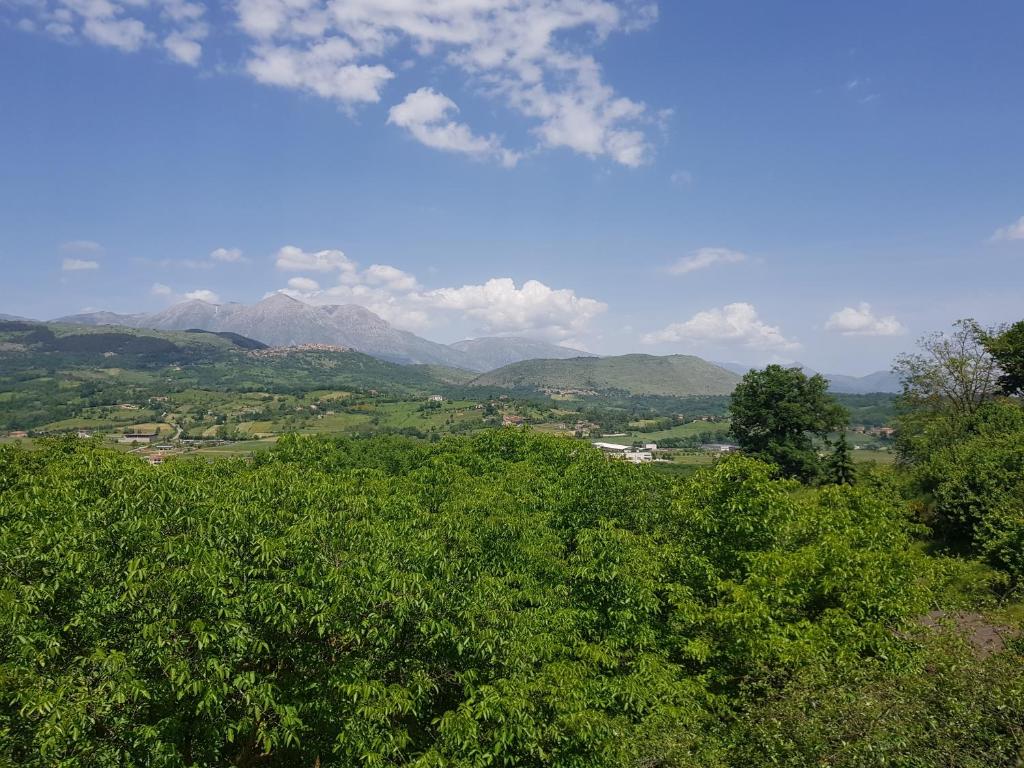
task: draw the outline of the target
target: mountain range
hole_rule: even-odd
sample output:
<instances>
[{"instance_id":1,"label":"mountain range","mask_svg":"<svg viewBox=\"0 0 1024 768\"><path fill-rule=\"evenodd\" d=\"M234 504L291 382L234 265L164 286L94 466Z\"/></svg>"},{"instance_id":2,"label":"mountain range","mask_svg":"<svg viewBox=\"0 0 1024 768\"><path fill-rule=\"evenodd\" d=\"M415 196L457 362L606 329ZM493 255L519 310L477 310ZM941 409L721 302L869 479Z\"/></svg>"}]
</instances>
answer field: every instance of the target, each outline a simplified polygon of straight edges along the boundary
<instances>
[{"instance_id":1,"label":"mountain range","mask_svg":"<svg viewBox=\"0 0 1024 768\"><path fill-rule=\"evenodd\" d=\"M394 363L437 365L480 372L525 359L544 358L561 359L589 355L584 352L530 339L498 337L471 340L448 345L430 341L407 331L399 330L371 311L356 305L313 306L282 294L274 294L252 305L236 303L214 304L199 300L185 301L153 314L123 315L107 312L96 312L61 317L52 322L88 325L113 325L161 330L183 330L196 329L235 333L279 348L304 344L323 344L349 348Z\"/></svg>"},{"instance_id":2,"label":"mountain range","mask_svg":"<svg viewBox=\"0 0 1024 768\"><path fill-rule=\"evenodd\" d=\"M838 394L869 394L880 393L893 394L902 392L902 386L900 378L890 371L878 371L862 376L826 373L821 374L829 381L829 391ZM751 366L737 363L717 362L715 364L741 376L749 371ZM795 361L787 366L800 368L806 375L811 376L818 372Z\"/></svg>"}]
</instances>

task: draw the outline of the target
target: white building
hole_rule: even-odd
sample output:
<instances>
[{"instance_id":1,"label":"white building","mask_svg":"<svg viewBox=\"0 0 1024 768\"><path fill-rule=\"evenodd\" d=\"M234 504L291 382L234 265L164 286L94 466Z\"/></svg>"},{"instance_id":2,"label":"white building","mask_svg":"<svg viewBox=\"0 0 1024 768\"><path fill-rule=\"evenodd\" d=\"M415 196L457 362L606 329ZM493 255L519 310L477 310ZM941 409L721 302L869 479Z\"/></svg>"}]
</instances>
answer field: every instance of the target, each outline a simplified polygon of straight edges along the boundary
<instances>
[{"instance_id":1,"label":"white building","mask_svg":"<svg viewBox=\"0 0 1024 768\"><path fill-rule=\"evenodd\" d=\"M591 445L607 453L624 453L631 450L630 446L612 443L600 442L595 442Z\"/></svg>"},{"instance_id":2,"label":"white building","mask_svg":"<svg viewBox=\"0 0 1024 768\"><path fill-rule=\"evenodd\" d=\"M444 397L440 395L436 394L429 396L429 401L432 402L442 402L444 401Z\"/></svg>"},{"instance_id":3,"label":"white building","mask_svg":"<svg viewBox=\"0 0 1024 768\"><path fill-rule=\"evenodd\" d=\"M649 451L628 451L623 454L626 461L636 464L648 463L653 462L653 454Z\"/></svg>"}]
</instances>

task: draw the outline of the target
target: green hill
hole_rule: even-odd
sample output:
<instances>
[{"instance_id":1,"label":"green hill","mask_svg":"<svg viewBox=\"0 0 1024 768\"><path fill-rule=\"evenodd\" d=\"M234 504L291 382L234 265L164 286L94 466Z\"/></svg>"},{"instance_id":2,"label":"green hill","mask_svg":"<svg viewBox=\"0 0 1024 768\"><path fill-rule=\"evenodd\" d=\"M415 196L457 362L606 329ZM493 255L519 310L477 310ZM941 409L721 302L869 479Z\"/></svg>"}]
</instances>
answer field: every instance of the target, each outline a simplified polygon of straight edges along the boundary
<instances>
[{"instance_id":1,"label":"green hill","mask_svg":"<svg viewBox=\"0 0 1024 768\"><path fill-rule=\"evenodd\" d=\"M420 396L444 389L453 378L424 366L406 366L387 362L352 350L324 347L274 349L237 334L196 331L159 331L111 326L90 327L0 320L0 431L32 428L72 416L85 408L144 402L149 398L195 389L226 393L257 392L289 393L339 389L375 389L391 395Z\"/></svg>"},{"instance_id":2,"label":"green hill","mask_svg":"<svg viewBox=\"0 0 1024 768\"><path fill-rule=\"evenodd\" d=\"M639 395L685 396L702 395L728 395L741 378L735 374L695 356L680 355L660 356L631 354L621 356L594 358L576 358L565 360L531 360L512 364L484 374L473 380L472 385L509 388L532 388L542 390L577 390L602 392L617 390Z\"/></svg>"}]
</instances>

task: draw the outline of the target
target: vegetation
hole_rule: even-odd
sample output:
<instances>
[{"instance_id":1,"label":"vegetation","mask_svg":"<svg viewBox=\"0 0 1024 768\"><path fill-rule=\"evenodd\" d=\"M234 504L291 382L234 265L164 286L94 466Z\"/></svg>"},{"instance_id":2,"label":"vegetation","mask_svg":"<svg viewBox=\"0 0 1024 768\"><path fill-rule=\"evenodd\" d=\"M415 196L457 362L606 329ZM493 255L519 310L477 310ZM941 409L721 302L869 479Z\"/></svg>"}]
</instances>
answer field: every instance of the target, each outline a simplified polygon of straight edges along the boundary
<instances>
[{"instance_id":1,"label":"vegetation","mask_svg":"<svg viewBox=\"0 0 1024 768\"><path fill-rule=\"evenodd\" d=\"M763 370L752 370L745 375L734 391L731 404L731 431L744 451L776 464L786 476L811 481L822 478L827 464L821 458L813 438L824 440L829 434L846 426L849 416L839 403L828 394L828 381L819 374L807 377L800 369L771 365Z\"/></svg>"},{"instance_id":2,"label":"vegetation","mask_svg":"<svg viewBox=\"0 0 1024 768\"><path fill-rule=\"evenodd\" d=\"M156 468L82 441L52 442L36 452L0 447L0 551L5 634L0 647L0 756L17 765L495 765L752 765L764 750L766 706L788 717L797 699L771 704L789 689L826 691L819 667L884 681L910 677L930 647L902 628L929 605L929 562L913 545L914 531L895 496L876 489L831 487L807 494L752 459L730 457L679 487L569 441L506 430L430 446L389 437L358 441L290 438L252 462L202 463L183 461ZM986 748L998 766L1014 755L1012 734L987 721ZM807 744L770 744L794 761ZM811 718L791 739L827 726ZM916 701L895 702L906 714L928 708ZM824 715L838 717L848 703L836 700Z\"/></svg>"}]
</instances>

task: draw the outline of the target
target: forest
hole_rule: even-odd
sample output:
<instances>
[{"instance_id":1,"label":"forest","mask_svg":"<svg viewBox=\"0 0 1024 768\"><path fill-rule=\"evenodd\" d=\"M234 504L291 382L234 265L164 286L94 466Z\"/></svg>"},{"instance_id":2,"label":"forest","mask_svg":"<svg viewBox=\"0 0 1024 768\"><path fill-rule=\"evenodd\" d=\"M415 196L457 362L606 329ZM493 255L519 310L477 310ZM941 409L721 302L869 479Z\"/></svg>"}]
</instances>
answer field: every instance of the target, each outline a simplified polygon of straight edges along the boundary
<instances>
[{"instance_id":1,"label":"forest","mask_svg":"<svg viewBox=\"0 0 1024 768\"><path fill-rule=\"evenodd\" d=\"M612 459L578 441L508 427L428 442L398 437L284 436L272 450L244 459L177 459L155 467L92 440L65 438L0 448L0 764L32 766L687 766L1019 766L1024 758L1024 602L1024 323L992 330L966 320L895 362L905 382L897 422L897 464L853 466L842 429L851 416L820 378L776 365L748 373L730 401L731 432L743 450L681 479Z\"/></svg>"}]
</instances>

